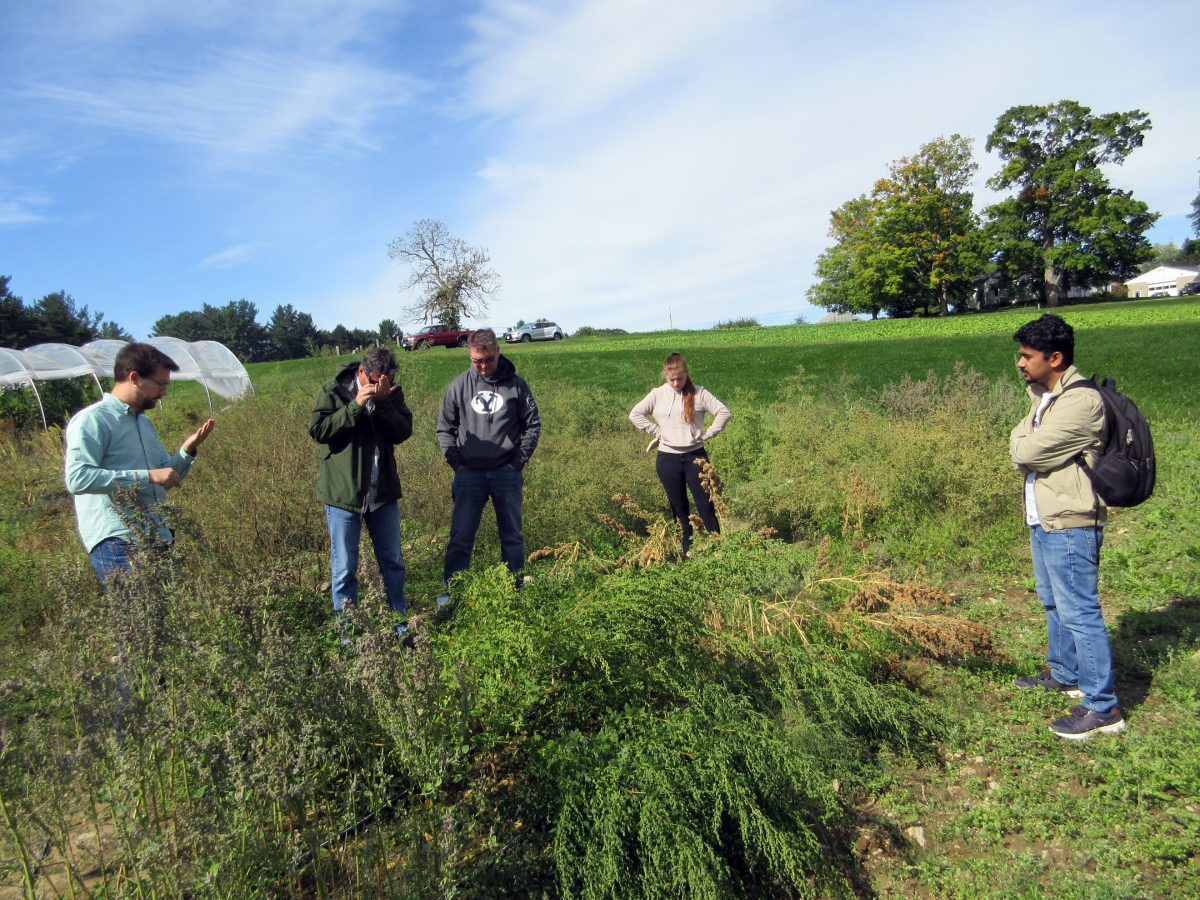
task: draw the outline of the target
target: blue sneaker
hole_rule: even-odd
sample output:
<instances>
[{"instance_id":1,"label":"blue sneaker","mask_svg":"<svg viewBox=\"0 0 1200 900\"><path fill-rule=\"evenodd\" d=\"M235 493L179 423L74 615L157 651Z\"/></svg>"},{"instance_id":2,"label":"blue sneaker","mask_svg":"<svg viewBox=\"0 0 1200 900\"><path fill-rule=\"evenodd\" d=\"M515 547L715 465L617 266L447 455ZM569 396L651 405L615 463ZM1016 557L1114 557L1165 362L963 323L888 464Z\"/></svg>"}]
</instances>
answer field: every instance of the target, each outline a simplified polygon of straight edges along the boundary
<instances>
[{"instance_id":1,"label":"blue sneaker","mask_svg":"<svg viewBox=\"0 0 1200 900\"><path fill-rule=\"evenodd\" d=\"M1058 736L1071 740L1086 740L1096 733L1116 733L1125 730L1127 726L1119 707L1115 706L1110 710L1102 713L1090 709L1082 705L1071 707L1066 717L1053 721L1050 725L1051 730Z\"/></svg>"},{"instance_id":2,"label":"blue sneaker","mask_svg":"<svg viewBox=\"0 0 1200 900\"><path fill-rule=\"evenodd\" d=\"M1028 689L1040 688L1048 691L1063 693L1074 699L1082 699L1083 693L1079 689L1078 684L1062 684L1051 675L1051 671L1048 667L1035 676L1021 676L1013 679L1013 683L1017 688Z\"/></svg>"}]
</instances>

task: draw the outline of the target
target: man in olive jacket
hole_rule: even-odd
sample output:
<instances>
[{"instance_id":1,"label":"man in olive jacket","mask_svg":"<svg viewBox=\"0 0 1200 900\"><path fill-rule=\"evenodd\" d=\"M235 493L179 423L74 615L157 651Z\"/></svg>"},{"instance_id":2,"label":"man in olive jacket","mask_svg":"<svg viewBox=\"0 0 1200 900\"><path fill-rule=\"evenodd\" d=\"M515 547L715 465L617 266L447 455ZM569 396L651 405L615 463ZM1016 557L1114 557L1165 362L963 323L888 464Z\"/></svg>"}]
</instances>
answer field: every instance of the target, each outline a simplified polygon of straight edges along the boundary
<instances>
[{"instance_id":1,"label":"man in olive jacket","mask_svg":"<svg viewBox=\"0 0 1200 900\"><path fill-rule=\"evenodd\" d=\"M374 348L320 387L311 413L309 433L320 445L320 466L316 493L325 506L331 542L332 593L334 610L340 614L345 603L357 604L358 594L357 568L361 525L366 522L385 588L388 603L400 618L396 628L402 638L406 632L405 567L402 556L398 501L401 491L393 449L412 435L412 414L406 405L400 385L392 383L397 367L393 354L387 348Z\"/></svg>"},{"instance_id":2,"label":"man in olive jacket","mask_svg":"<svg viewBox=\"0 0 1200 900\"><path fill-rule=\"evenodd\" d=\"M1019 329L1013 337L1019 346L1017 365L1029 387L1031 411L1011 432L1009 457L1025 478L1025 521L1029 528L1037 593L1046 613L1048 633L1047 668L1037 675L1014 679L1019 688L1048 690L1083 700L1064 717L1051 722L1050 729L1060 737L1080 741L1096 733L1113 733L1126 728L1114 691L1111 648L1098 595L1098 567L1106 510L1079 461L1094 469L1104 447L1105 409L1098 392L1087 387L1070 388L1085 381L1073 364L1074 337L1072 327L1057 315L1047 314Z\"/></svg>"}]
</instances>

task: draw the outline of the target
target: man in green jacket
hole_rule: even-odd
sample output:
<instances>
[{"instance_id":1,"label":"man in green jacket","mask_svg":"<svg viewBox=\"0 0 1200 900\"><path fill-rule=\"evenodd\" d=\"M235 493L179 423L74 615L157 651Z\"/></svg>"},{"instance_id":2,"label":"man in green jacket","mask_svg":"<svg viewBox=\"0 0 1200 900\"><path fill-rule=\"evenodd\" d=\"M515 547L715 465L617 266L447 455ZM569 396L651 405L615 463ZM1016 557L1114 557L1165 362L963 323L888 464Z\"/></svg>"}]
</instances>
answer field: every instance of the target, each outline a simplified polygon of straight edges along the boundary
<instances>
[{"instance_id":1,"label":"man in green jacket","mask_svg":"<svg viewBox=\"0 0 1200 900\"><path fill-rule=\"evenodd\" d=\"M1057 315L1046 314L1020 328L1013 337L1019 346L1017 365L1030 389L1031 411L1010 433L1010 459L1025 478L1025 521L1030 531L1032 556L1038 596L1046 612L1048 633L1047 667L1038 675L1015 678L1016 687L1057 692L1083 701L1049 726L1056 735L1071 740L1084 740L1096 733L1115 733L1127 727L1114 692L1112 653L1098 594L1098 564L1107 512L1079 461L1094 469L1104 447L1105 409L1097 391L1085 388L1066 390L1084 379L1073 364L1074 339L1072 327Z\"/></svg>"},{"instance_id":2,"label":"man in green jacket","mask_svg":"<svg viewBox=\"0 0 1200 900\"><path fill-rule=\"evenodd\" d=\"M395 628L402 639L407 637L405 578L398 503L401 493L393 447L412 436L412 414L406 405L401 387L393 382L397 366L392 352L385 348L374 348L320 387L310 417L309 435L320 444L320 468L317 484L318 498L324 503L331 540L332 593L334 610L340 615L345 603L356 604L358 599L357 567L361 526L367 524L389 604L400 620Z\"/></svg>"}]
</instances>

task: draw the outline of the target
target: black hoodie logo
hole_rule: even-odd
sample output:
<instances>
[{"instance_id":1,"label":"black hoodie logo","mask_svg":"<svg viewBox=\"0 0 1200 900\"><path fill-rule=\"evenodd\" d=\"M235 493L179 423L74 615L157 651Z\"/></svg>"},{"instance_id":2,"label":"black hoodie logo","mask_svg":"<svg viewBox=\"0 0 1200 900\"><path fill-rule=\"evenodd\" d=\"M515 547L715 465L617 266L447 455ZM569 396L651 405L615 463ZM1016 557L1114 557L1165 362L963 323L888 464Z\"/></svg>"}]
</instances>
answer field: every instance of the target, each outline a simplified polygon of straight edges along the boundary
<instances>
[{"instance_id":1,"label":"black hoodie logo","mask_svg":"<svg viewBox=\"0 0 1200 900\"><path fill-rule=\"evenodd\" d=\"M471 402L471 408L478 413L484 415L489 415L498 413L505 403L505 399L501 394L490 391L480 391L476 393Z\"/></svg>"}]
</instances>

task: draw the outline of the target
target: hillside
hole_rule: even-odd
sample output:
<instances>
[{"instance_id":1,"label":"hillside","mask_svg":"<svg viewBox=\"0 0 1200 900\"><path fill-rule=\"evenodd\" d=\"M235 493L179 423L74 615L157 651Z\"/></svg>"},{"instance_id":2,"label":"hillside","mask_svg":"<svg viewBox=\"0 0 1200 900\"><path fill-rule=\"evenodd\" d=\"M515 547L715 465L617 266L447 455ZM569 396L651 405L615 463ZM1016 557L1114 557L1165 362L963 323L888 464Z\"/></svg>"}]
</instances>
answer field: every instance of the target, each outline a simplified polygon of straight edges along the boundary
<instances>
[{"instance_id":1,"label":"hillside","mask_svg":"<svg viewBox=\"0 0 1200 900\"><path fill-rule=\"evenodd\" d=\"M1016 692L1010 679L1038 671L1047 640L1020 515L1020 479L1007 463L1007 432L1028 404L1015 375L1012 331L1035 313L1020 311L947 319L639 335L504 348L539 397L545 435L525 474L526 581L518 592L498 566L495 525L485 513L474 564L448 620L433 615L450 512L449 475L432 434L443 386L467 364L464 350L403 354L400 379L415 417L415 436L399 448L409 596L421 640L411 655L391 643L376 572L364 547L364 612L346 645L328 609L328 534L313 492L317 453L306 432L313 392L338 361L313 359L250 366L258 396L229 407L173 503L179 546L118 591L102 595L86 565L62 482L58 433L0 437L0 602L0 720L6 756L0 787L9 824L0 842L0 898L17 897L36 867L35 892L125 896L821 896L1129 900L1200 895L1200 655L1200 401L1193 383L1200 359L1200 301L1068 308L1081 369L1112 374L1152 418L1159 455L1159 488L1142 508L1114 511L1102 554L1101 587L1129 732L1075 746L1052 736L1045 723L1064 710L1058 698ZM703 538L693 559L681 559L644 437L625 420L629 407L656 383L666 351L684 352L697 379L729 404L735 420L709 447L724 486L723 535ZM181 385L154 418L169 447L207 414L201 389Z\"/></svg>"}]
</instances>

